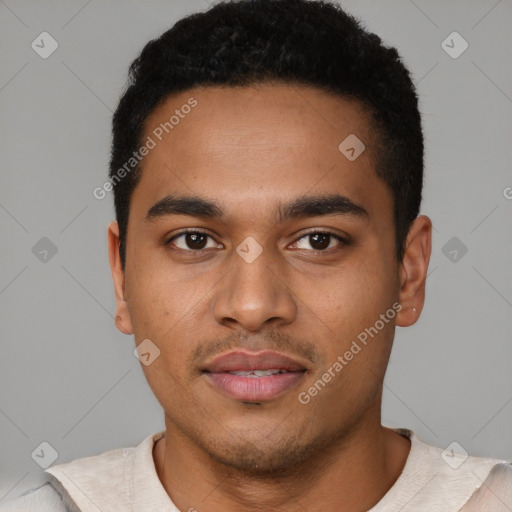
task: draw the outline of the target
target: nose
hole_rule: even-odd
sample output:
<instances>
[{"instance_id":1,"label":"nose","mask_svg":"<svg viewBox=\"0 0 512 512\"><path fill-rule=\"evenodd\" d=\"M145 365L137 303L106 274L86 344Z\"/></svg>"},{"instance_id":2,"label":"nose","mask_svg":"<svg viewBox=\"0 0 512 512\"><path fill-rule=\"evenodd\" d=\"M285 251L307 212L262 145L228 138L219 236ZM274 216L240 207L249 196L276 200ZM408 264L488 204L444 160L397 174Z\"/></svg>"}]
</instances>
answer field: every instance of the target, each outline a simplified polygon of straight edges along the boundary
<instances>
[{"instance_id":1,"label":"nose","mask_svg":"<svg viewBox=\"0 0 512 512\"><path fill-rule=\"evenodd\" d=\"M250 332L256 332L272 323L276 326L290 324L295 320L297 313L297 304L290 286L286 283L287 277L286 269L281 265L277 258L272 259L265 249L254 261L249 262L245 260L236 253L233 254L233 265L226 278L222 280L213 299L212 307L213 315L219 324L233 327L238 326Z\"/></svg>"}]
</instances>

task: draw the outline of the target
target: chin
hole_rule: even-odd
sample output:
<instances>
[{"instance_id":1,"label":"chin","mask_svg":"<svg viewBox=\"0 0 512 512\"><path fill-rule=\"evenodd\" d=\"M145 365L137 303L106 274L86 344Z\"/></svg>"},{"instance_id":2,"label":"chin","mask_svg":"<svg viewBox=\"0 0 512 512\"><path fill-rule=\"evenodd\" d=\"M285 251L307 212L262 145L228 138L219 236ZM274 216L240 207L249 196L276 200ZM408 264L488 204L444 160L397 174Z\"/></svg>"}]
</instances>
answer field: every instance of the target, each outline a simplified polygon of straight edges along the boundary
<instances>
[{"instance_id":1,"label":"chin","mask_svg":"<svg viewBox=\"0 0 512 512\"><path fill-rule=\"evenodd\" d=\"M204 451L216 462L224 467L228 473L233 471L251 477L274 479L279 477L283 478L304 472L306 468L311 469L312 462L320 453L324 449L329 449L334 441L332 436L321 436L308 440L302 431L293 436L288 428L282 438L275 438L269 441L270 434L263 439L261 433L253 436L248 433L236 433L222 440L220 438L204 440L200 443Z\"/></svg>"}]
</instances>

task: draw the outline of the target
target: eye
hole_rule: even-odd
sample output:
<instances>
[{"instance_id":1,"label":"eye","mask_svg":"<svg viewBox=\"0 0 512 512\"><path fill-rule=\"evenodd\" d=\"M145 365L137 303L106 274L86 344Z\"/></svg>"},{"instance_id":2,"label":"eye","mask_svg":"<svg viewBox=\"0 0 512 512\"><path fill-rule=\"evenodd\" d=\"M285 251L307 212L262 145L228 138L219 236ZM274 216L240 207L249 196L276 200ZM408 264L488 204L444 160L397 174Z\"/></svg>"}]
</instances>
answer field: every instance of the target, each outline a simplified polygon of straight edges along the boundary
<instances>
[{"instance_id":1,"label":"eye","mask_svg":"<svg viewBox=\"0 0 512 512\"><path fill-rule=\"evenodd\" d=\"M198 252L204 249L219 248L223 248L222 244L216 243L212 236L205 232L194 230L180 232L168 240L165 244L173 246L181 250ZM339 246L348 245L348 241L338 235L328 231L314 231L304 235L295 241L292 245L293 248L303 250L303 249L324 252Z\"/></svg>"},{"instance_id":2,"label":"eye","mask_svg":"<svg viewBox=\"0 0 512 512\"><path fill-rule=\"evenodd\" d=\"M165 245L173 245L182 250L194 250L196 251L211 248L222 248L222 244L217 244L209 234L201 231L185 231L174 236L167 241Z\"/></svg>"},{"instance_id":3,"label":"eye","mask_svg":"<svg viewBox=\"0 0 512 512\"><path fill-rule=\"evenodd\" d=\"M325 251L337 246L347 245L347 241L340 236L327 231L315 231L307 234L298 239L293 245L297 246L298 249L307 249L311 248L317 251Z\"/></svg>"}]
</instances>

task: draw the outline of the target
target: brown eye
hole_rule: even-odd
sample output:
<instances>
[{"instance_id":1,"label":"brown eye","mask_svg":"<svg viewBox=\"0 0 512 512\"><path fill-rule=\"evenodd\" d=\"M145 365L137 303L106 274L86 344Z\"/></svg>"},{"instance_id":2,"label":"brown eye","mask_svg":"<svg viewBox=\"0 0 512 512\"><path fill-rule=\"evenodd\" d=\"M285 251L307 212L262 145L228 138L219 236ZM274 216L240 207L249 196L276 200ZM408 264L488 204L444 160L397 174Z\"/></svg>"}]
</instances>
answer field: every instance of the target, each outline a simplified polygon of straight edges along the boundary
<instances>
[{"instance_id":1,"label":"brown eye","mask_svg":"<svg viewBox=\"0 0 512 512\"><path fill-rule=\"evenodd\" d=\"M332 235L324 233L317 233L309 236L309 241L311 246L316 250L321 250L325 249L329 246L330 240Z\"/></svg>"},{"instance_id":2,"label":"brown eye","mask_svg":"<svg viewBox=\"0 0 512 512\"><path fill-rule=\"evenodd\" d=\"M171 238L165 245L172 245L180 249L185 250L198 251L207 248L216 248L223 247L219 244L216 244L212 237L206 233L198 231L190 231L181 233ZM209 241L210 245L208 246Z\"/></svg>"},{"instance_id":3,"label":"brown eye","mask_svg":"<svg viewBox=\"0 0 512 512\"><path fill-rule=\"evenodd\" d=\"M189 233L185 235L185 244L191 249L201 249L205 247L206 245L207 240L207 236L201 234Z\"/></svg>"},{"instance_id":4,"label":"brown eye","mask_svg":"<svg viewBox=\"0 0 512 512\"><path fill-rule=\"evenodd\" d=\"M298 239L294 244L298 249L312 249L318 251L322 251L340 246L346 245L348 243L341 237L333 233L317 231L305 235Z\"/></svg>"}]
</instances>

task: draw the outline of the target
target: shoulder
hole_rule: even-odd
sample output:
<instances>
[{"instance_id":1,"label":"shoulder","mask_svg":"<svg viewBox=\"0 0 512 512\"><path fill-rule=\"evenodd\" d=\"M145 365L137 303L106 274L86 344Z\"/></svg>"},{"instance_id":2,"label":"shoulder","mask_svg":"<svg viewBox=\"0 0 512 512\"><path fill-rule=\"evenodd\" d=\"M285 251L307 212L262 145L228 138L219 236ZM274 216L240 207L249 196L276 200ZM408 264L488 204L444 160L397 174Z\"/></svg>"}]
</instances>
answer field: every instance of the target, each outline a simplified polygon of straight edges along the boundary
<instances>
[{"instance_id":1,"label":"shoulder","mask_svg":"<svg viewBox=\"0 0 512 512\"><path fill-rule=\"evenodd\" d=\"M134 457L137 453L137 448L145 457L146 467L151 461L151 448L153 440L164 433L160 432L147 437L138 447L119 448L111 450L95 455L76 459L47 468L44 472L46 482L36 488L28 490L14 499L0 501L0 512L78 512L83 509L87 510L89 506L87 495L97 496L100 501L110 496L118 502L126 503L128 487L133 470Z\"/></svg>"},{"instance_id":2,"label":"shoulder","mask_svg":"<svg viewBox=\"0 0 512 512\"><path fill-rule=\"evenodd\" d=\"M47 468L44 472L47 481L40 486L25 492L16 498L0 502L0 512L77 512L82 509L83 504L75 494L77 489L106 494L116 488L123 487L124 481L123 463L133 451L133 447L125 449L115 449L100 454L77 459Z\"/></svg>"},{"instance_id":3,"label":"shoulder","mask_svg":"<svg viewBox=\"0 0 512 512\"><path fill-rule=\"evenodd\" d=\"M86 506L88 501L88 496L98 496L99 502L106 496L115 496L119 501L124 503L127 499L126 494L128 490L127 477L132 471L134 448L124 448L111 450L100 454L81 458L47 468L44 473L49 474L55 487L62 490L62 493L74 499L80 509Z\"/></svg>"},{"instance_id":4,"label":"shoulder","mask_svg":"<svg viewBox=\"0 0 512 512\"><path fill-rule=\"evenodd\" d=\"M503 475L501 478L510 478L507 468L510 468L511 461L501 459L471 455L466 451L457 443L454 442L444 449L437 446L428 445L423 443L424 448L428 450L430 466L438 476L442 483L457 485L463 485L465 482L469 488L473 487L472 492L479 487L492 475L498 474Z\"/></svg>"},{"instance_id":5,"label":"shoulder","mask_svg":"<svg viewBox=\"0 0 512 512\"><path fill-rule=\"evenodd\" d=\"M438 498L437 506L442 506L443 501L462 507L455 509L467 512L473 511L484 512L512 511L512 468L511 461L500 459L468 455L458 444L459 451L452 447L453 444L444 449L428 445L428 450L432 474L436 476L430 486L431 490L436 489ZM497 504L500 500L508 504L503 508L499 508Z\"/></svg>"},{"instance_id":6,"label":"shoulder","mask_svg":"<svg viewBox=\"0 0 512 512\"><path fill-rule=\"evenodd\" d=\"M417 512L440 510L448 512L512 512L512 468L511 461L487 457L471 456L459 443L453 442L444 449L422 441L410 429L392 429L411 440L411 450L401 475L379 505L390 506L389 510L394 510L393 506L400 503L402 512L412 511Z\"/></svg>"},{"instance_id":7,"label":"shoulder","mask_svg":"<svg viewBox=\"0 0 512 512\"><path fill-rule=\"evenodd\" d=\"M91 510L91 501L97 509L106 510L127 510L134 498L134 482L138 479L143 479L146 486L148 478L156 481L161 485L155 472L152 451L156 439L163 435L164 431L148 435L139 445L130 447L113 449L99 454L81 458L49 467L45 471L52 479L52 483L62 494L66 498L80 510Z\"/></svg>"},{"instance_id":8,"label":"shoulder","mask_svg":"<svg viewBox=\"0 0 512 512\"><path fill-rule=\"evenodd\" d=\"M480 512L484 511L495 512L509 512L512 508L512 462L503 462L493 466L487 477L476 490L460 512Z\"/></svg>"},{"instance_id":9,"label":"shoulder","mask_svg":"<svg viewBox=\"0 0 512 512\"><path fill-rule=\"evenodd\" d=\"M0 512L75 512L76 508L70 503L66 504L57 490L52 486L49 481L38 487L27 491L21 495L14 499L0 502Z\"/></svg>"}]
</instances>

